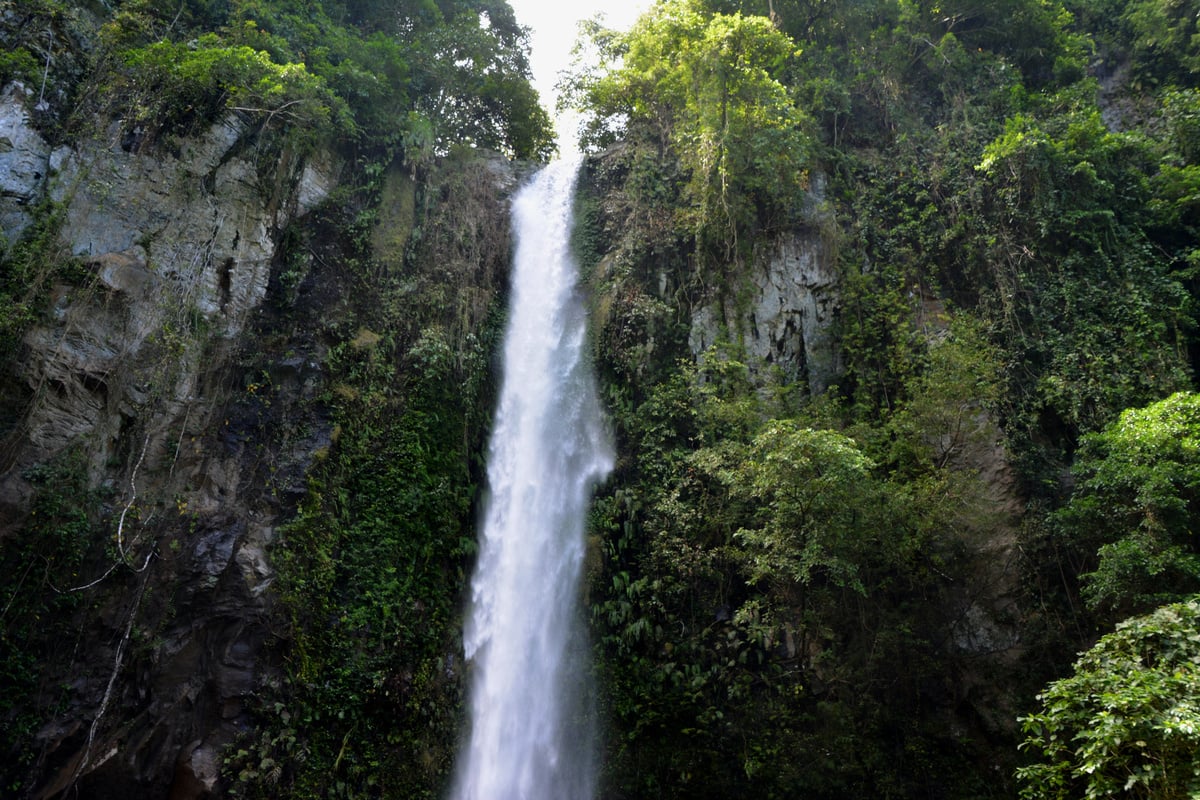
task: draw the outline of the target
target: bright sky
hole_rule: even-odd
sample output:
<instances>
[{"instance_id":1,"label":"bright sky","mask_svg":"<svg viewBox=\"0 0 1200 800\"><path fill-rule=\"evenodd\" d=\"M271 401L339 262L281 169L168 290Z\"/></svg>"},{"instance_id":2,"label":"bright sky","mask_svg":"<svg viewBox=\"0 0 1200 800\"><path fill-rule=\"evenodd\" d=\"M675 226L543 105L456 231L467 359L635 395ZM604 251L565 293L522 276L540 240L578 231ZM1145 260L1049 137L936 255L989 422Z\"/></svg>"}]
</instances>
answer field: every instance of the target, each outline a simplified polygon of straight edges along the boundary
<instances>
[{"instance_id":1,"label":"bright sky","mask_svg":"<svg viewBox=\"0 0 1200 800\"><path fill-rule=\"evenodd\" d=\"M588 19L601 12L608 27L626 30L639 15L652 4L652 0L509 0L519 23L531 29L531 50L530 59L535 85L547 110L553 115L555 102L554 86L558 79L558 73L569 65L571 51L576 39L578 21ZM568 121L560 121L560 146L565 153L574 149L574 136Z\"/></svg>"}]
</instances>

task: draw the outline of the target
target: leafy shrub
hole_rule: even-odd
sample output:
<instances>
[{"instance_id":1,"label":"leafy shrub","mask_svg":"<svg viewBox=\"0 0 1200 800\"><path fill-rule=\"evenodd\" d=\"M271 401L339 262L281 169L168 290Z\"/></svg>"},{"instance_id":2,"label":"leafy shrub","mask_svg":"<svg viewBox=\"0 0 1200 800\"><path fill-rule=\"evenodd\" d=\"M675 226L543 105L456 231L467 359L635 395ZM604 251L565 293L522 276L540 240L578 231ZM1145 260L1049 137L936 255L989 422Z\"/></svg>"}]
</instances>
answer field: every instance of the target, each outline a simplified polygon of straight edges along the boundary
<instances>
[{"instance_id":1,"label":"leafy shrub","mask_svg":"<svg viewBox=\"0 0 1200 800\"><path fill-rule=\"evenodd\" d=\"M713 14L696 0L677 0L655 7L623 37L595 28L593 38L608 62L622 65L601 76L576 76L573 90L593 114L590 137L601 144L628 126L645 131L680 160L688 177L678 218L679 228L695 237L702 255L721 260L739 259L754 230L787 222L806 187L810 140L805 130L809 120L781 81L798 50L790 38L761 16Z\"/></svg>"},{"instance_id":2,"label":"leafy shrub","mask_svg":"<svg viewBox=\"0 0 1200 800\"><path fill-rule=\"evenodd\" d=\"M41 65L37 60L27 49L20 47L14 49L0 52L0 86L6 85L12 80L20 80L30 83L41 73Z\"/></svg>"},{"instance_id":3,"label":"leafy shrub","mask_svg":"<svg viewBox=\"0 0 1200 800\"><path fill-rule=\"evenodd\" d=\"M1074 470L1079 484L1068 505L1055 517L1066 533L1087 549L1099 551L1095 570L1085 575L1084 595L1091 606L1124 615L1200 590L1200 549L1196 545L1194 532L1200 524L1200 395L1182 392L1143 408L1128 410L1103 431L1084 437Z\"/></svg>"},{"instance_id":4,"label":"leafy shrub","mask_svg":"<svg viewBox=\"0 0 1200 800\"><path fill-rule=\"evenodd\" d=\"M194 126L211 122L221 110L232 109L260 118L264 126L274 124L315 135L329 130L333 109L341 106L341 101L301 64L275 64L267 53L244 46L225 46L216 34L206 34L187 44L163 41L126 51L121 56L127 70L119 85L128 104L126 127L144 127L146 136L153 140L169 134L185 134Z\"/></svg>"},{"instance_id":5,"label":"leafy shrub","mask_svg":"<svg viewBox=\"0 0 1200 800\"><path fill-rule=\"evenodd\" d=\"M1022 800L1075 800L1118 796L1148 800L1183 800L1197 797L1200 786L1200 602L1193 600L1160 608L1151 614L1122 622L1077 661L1072 676L1053 682L1039 697L1042 710L1021 720L1025 736L1022 748L1032 754L1036 763L1018 769Z\"/></svg>"},{"instance_id":6,"label":"leafy shrub","mask_svg":"<svg viewBox=\"0 0 1200 800\"><path fill-rule=\"evenodd\" d=\"M78 263L66 255L59 239L59 233L64 220L64 208L48 201L35 206L33 222L19 240L0 250L0 356L5 356L15 349L28 326L32 323L49 292L54 280L66 277Z\"/></svg>"}]
</instances>

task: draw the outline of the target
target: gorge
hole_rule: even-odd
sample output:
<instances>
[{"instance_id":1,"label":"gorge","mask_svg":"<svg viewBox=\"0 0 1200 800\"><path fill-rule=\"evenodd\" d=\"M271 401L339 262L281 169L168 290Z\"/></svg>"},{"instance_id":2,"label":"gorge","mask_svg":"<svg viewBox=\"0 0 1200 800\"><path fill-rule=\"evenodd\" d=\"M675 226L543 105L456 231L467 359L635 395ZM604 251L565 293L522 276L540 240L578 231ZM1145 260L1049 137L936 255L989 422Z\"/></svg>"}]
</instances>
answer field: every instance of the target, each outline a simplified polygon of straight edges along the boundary
<instances>
[{"instance_id":1,"label":"gorge","mask_svg":"<svg viewBox=\"0 0 1200 800\"><path fill-rule=\"evenodd\" d=\"M502 0L0 0L0 796L34 798L464 798L535 794L633 798L1069 798L1112 791L1145 798L1187 798L1198 752L1195 593L1200 590L1200 88L1196 3L1175 0L664 0L625 32L584 25L584 49L561 94L585 119L578 168L541 168L554 154L549 119L528 82L524 32ZM593 374L561 399L599 443L589 460L579 439L539 423L552 446L515 445L562 461L500 467L521 428L517 390L545 399L532 367L535 345L504 344L520 298L526 251L544 234L579 269L563 288L572 315L588 320L558 341ZM563 497L595 497L533 573L577 576L578 586L538 600L524 593L549 584L497 571L510 557L501 545L533 488L564 481ZM584 705L547 711L561 744L524 741L544 727L488 716L515 700L519 713L539 714L541 700L508 690L514 672L548 690L580 677ZM551 618L580 623L554 650L571 664L564 674L538 675L524 641ZM561 741L579 746L575 788L521 766L566 758ZM503 756L499 763L471 753L540 747L546 758ZM552 209L525 187L559 180ZM532 291L552 290L545 263Z\"/></svg>"}]
</instances>

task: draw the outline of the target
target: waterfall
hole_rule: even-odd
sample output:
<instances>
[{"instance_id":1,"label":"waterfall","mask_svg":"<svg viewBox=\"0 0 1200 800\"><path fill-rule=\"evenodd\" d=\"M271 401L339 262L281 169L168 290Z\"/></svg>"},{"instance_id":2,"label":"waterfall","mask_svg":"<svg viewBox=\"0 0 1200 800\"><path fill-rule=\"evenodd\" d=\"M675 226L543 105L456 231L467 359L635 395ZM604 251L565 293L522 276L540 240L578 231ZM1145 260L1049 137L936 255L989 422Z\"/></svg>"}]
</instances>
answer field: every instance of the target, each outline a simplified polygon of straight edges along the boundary
<instances>
[{"instance_id":1,"label":"waterfall","mask_svg":"<svg viewBox=\"0 0 1200 800\"><path fill-rule=\"evenodd\" d=\"M577 267L570 254L571 212L578 160L555 162L538 173L513 199L513 225L516 241L501 390L488 455L488 495L485 499L479 551L464 634L465 655L473 662L470 735L459 758L454 800L589 800L593 794L595 752L586 640L580 615L580 580L585 551L585 518L593 488L612 468L613 453L588 358L585 309L577 284Z\"/></svg>"}]
</instances>

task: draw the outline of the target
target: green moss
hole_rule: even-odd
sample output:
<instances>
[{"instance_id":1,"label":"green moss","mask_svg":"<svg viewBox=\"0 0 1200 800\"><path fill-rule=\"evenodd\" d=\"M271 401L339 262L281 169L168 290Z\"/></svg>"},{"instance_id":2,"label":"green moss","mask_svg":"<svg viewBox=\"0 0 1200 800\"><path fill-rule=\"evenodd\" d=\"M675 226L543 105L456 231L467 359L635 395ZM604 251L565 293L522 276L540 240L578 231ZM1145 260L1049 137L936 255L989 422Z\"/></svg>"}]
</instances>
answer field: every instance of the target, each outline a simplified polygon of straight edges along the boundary
<instances>
[{"instance_id":1,"label":"green moss","mask_svg":"<svg viewBox=\"0 0 1200 800\"><path fill-rule=\"evenodd\" d=\"M58 236L65 219L65 206L45 200L33 209L33 220L20 239L0 253L0 358L10 355L19 343L23 334L44 307L55 281L62 280L78 283L86 281L89 276L81 270L78 261L67 254Z\"/></svg>"},{"instance_id":2,"label":"green moss","mask_svg":"<svg viewBox=\"0 0 1200 800\"><path fill-rule=\"evenodd\" d=\"M385 270L394 271L402 266L406 257L415 220L416 186L412 178L399 163L394 163L386 172L381 189L378 220L372 232L371 245L373 252Z\"/></svg>"}]
</instances>

